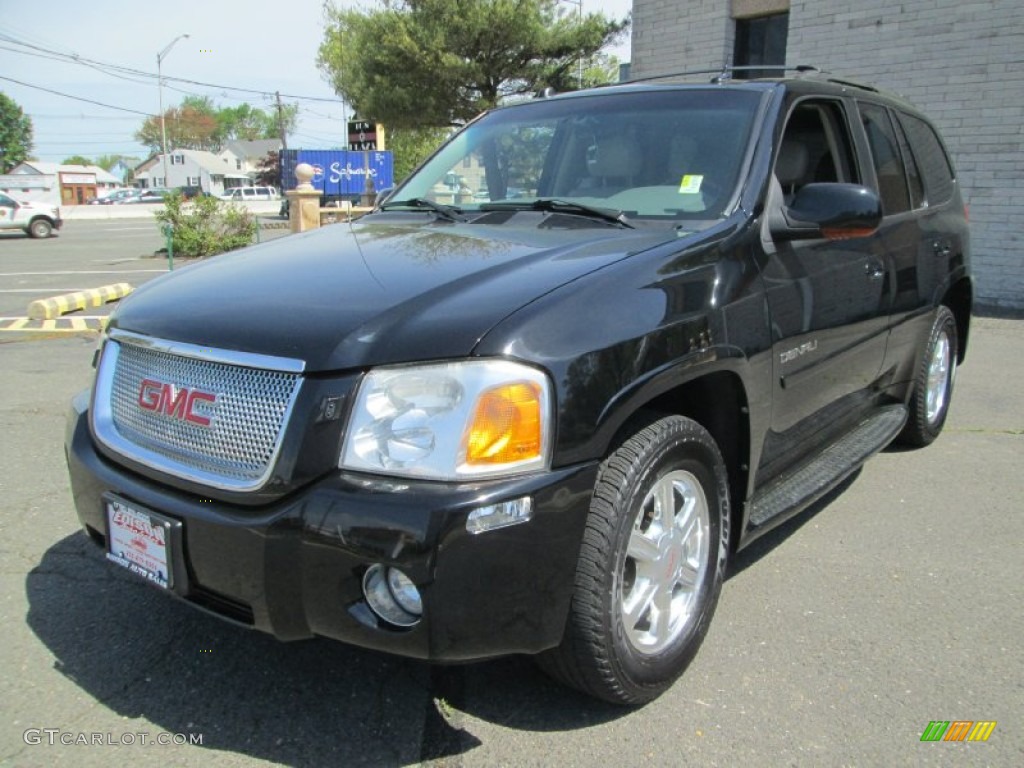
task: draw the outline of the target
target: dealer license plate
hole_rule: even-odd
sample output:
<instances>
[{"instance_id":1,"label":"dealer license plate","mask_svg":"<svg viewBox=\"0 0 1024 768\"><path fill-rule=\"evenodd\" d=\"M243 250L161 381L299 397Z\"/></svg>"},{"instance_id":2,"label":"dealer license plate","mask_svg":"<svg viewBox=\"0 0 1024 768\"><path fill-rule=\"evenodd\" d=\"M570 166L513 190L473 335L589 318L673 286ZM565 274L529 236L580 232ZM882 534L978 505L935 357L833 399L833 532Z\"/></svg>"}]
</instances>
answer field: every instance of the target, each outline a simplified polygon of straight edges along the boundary
<instances>
[{"instance_id":1,"label":"dealer license plate","mask_svg":"<svg viewBox=\"0 0 1024 768\"><path fill-rule=\"evenodd\" d=\"M107 559L129 570L161 588L169 589L172 585L170 521L147 511L142 511L117 500L107 498L106 511L108 527L108 544Z\"/></svg>"}]
</instances>

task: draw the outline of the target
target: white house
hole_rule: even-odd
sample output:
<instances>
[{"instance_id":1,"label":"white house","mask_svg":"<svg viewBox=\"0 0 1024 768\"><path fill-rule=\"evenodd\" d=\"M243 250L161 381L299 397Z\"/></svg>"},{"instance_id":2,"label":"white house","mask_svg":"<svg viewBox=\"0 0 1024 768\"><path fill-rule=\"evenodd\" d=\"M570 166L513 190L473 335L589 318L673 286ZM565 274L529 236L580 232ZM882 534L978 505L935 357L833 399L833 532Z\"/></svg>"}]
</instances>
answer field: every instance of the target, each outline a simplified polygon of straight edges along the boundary
<instances>
[{"instance_id":1,"label":"white house","mask_svg":"<svg viewBox=\"0 0 1024 768\"><path fill-rule=\"evenodd\" d=\"M155 155L136 167L135 181L138 186L145 188L199 186L206 194L219 195L232 186L246 185L250 183L250 176L240 168L234 155L227 153L215 154L207 151L186 149L174 149L166 155L166 179L164 175L164 155Z\"/></svg>"},{"instance_id":2,"label":"white house","mask_svg":"<svg viewBox=\"0 0 1024 768\"><path fill-rule=\"evenodd\" d=\"M263 139L261 140L231 140L227 141L221 154L222 157L230 155L229 162L235 162L237 170L248 174L250 178L254 178L261 162L269 152L279 152L283 146L279 139Z\"/></svg>"}]
</instances>

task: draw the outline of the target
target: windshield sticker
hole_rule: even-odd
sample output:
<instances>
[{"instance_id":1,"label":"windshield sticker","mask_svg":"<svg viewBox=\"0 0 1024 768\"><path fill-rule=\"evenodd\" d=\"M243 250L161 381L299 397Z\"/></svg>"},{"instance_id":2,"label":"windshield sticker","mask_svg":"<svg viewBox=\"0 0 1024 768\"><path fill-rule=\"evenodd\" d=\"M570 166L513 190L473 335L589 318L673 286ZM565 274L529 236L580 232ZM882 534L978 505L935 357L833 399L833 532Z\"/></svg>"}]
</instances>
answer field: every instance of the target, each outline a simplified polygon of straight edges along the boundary
<instances>
[{"instance_id":1,"label":"windshield sticker","mask_svg":"<svg viewBox=\"0 0 1024 768\"><path fill-rule=\"evenodd\" d=\"M693 175L687 174L682 177L681 183L679 189L679 194L694 194L699 193L703 180L703 175Z\"/></svg>"}]
</instances>

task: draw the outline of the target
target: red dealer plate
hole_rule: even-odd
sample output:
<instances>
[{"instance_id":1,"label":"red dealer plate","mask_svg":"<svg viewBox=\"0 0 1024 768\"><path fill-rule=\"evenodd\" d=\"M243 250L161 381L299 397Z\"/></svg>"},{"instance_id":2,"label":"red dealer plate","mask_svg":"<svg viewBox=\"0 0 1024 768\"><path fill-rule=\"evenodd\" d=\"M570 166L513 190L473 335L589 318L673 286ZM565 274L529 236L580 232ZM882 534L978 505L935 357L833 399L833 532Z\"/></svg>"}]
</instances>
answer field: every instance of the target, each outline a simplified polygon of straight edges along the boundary
<instances>
[{"instance_id":1,"label":"red dealer plate","mask_svg":"<svg viewBox=\"0 0 1024 768\"><path fill-rule=\"evenodd\" d=\"M161 588L167 589L172 586L170 521L150 512L140 510L119 500L106 499L106 512L108 527L108 544L107 559L129 570Z\"/></svg>"}]
</instances>

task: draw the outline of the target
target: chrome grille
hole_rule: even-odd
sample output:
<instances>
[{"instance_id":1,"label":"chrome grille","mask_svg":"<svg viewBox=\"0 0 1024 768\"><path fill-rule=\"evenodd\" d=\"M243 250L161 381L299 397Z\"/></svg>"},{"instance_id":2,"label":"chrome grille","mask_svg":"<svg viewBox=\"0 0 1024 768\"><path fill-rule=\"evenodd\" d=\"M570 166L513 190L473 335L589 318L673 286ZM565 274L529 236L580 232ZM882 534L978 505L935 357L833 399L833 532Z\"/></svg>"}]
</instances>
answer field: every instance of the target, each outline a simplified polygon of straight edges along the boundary
<instances>
[{"instance_id":1,"label":"chrome grille","mask_svg":"<svg viewBox=\"0 0 1024 768\"><path fill-rule=\"evenodd\" d=\"M98 437L116 451L156 469L208 485L235 490L252 490L262 485L270 475L299 386L301 363L286 361L293 371L248 367L228 360L260 362L281 360L180 345L165 344L124 335L105 344L97 379L92 421ZM201 425L182 418L184 408L174 413L173 406L148 410L140 405L143 382L149 380L154 393L167 384L166 396L177 398L182 390L197 391L217 396L213 403L200 402Z\"/></svg>"}]
</instances>

